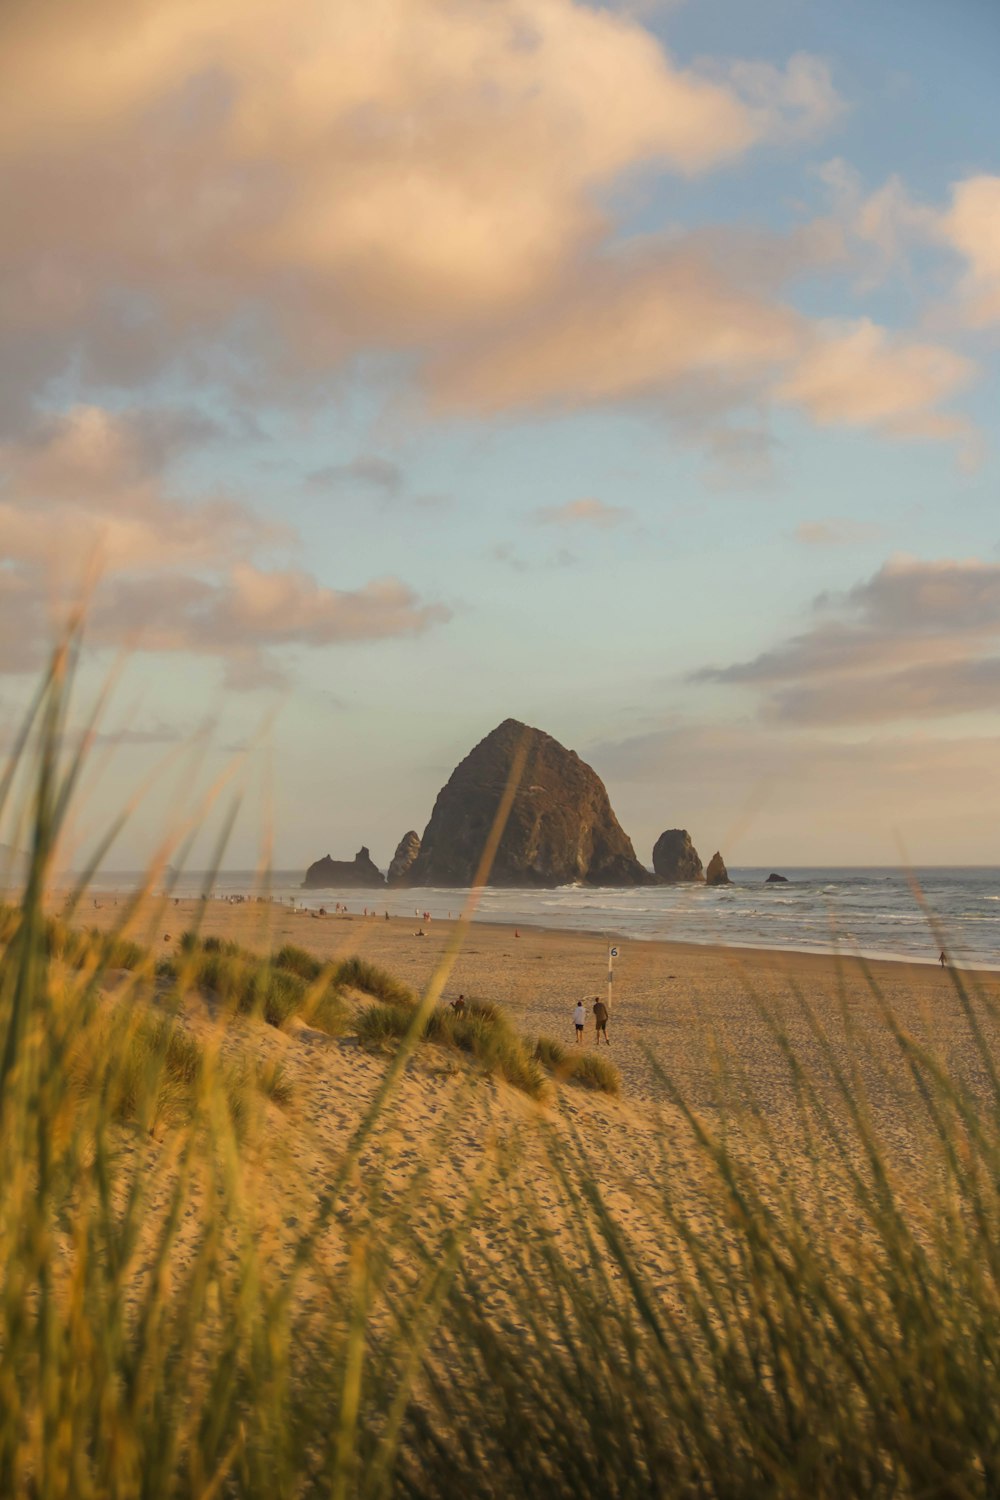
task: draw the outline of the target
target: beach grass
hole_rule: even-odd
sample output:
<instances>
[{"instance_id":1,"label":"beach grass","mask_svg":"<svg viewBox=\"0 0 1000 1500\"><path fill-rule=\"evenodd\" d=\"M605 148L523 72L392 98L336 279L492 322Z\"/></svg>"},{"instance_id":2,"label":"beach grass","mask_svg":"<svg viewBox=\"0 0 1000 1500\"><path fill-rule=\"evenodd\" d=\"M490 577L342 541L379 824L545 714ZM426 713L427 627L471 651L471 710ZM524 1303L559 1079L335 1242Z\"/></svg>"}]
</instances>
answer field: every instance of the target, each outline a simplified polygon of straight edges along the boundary
<instances>
[{"instance_id":1,"label":"beach grass","mask_svg":"<svg viewBox=\"0 0 1000 1500\"><path fill-rule=\"evenodd\" d=\"M496 1074L531 1098L542 1098L547 1090L544 1071L498 1007L487 1002L470 1001L464 1015L457 1015L448 1007L437 1007L424 1018L419 1031L420 1039L440 1047L464 1054L473 1059L485 1073ZM395 1001L372 1003L362 1009L356 1020L356 1031L362 1045L375 1052L407 1038L414 1024L414 1005Z\"/></svg>"},{"instance_id":2,"label":"beach grass","mask_svg":"<svg viewBox=\"0 0 1000 1500\"><path fill-rule=\"evenodd\" d=\"M908 1109L920 1147L901 1151L856 1063L866 1040L850 1029L845 1049L806 996L800 1013L816 1045L808 1062L766 995L752 997L758 1026L770 1032L796 1102L776 1116L765 1079L744 1078L731 1058L710 1107L698 1107L661 1067L663 1111L642 1189L604 1169L600 1116L585 1095L534 1114L509 1147L486 1143L454 1196L434 1212L431 1168L419 1162L390 1187L391 1117L415 1050L426 1038L541 1090L547 1071L612 1064L541 1040L529 1049L490 1002L472 1002L462 1018L438 1005L446 971L421 997L360 959L314 973L194 938L166 967L130 944L127 906L111 934L56 934L45 906L60 835L80 772L80 754L66 748L70 642L57 653L0 784L0 808L30 833L29 870L19 904L0 911L0 1494L19 1500L173 1500L177 1496L449 1500L574 1500L580 1496L843 1500L843 1496L991 1498L1000 1490L1000 1093L992 1002L953 973L955 1011L976 1062L969 1076L903 1028L871 975L868 995L899 1066L879 1083ZM301 1201L260 1195L259 1161L273 1144L294 1152L297 1088L284 1060L289 1039L249 1022L307 1015L314 988L331 995L349 987L372 997L354 1024L390 1049L318 1193ZM193 1036L182 1006L192 975L223 1002L217 1024ZM447 1110L426 1141L430 1161L456 1136ZM482 1227L501 1248L499 1271L473 1239ZM482 1087L473 1069L460 1089Z\"/></svg>"},{"instance_id":3,"label":"beach grass","mask_svg":"<svg viewBox=\"0 0 1000 1500\"><path fill-rule=\"evenodd\" d=\"M585 1088L615 1096L621 1093L621 1076L616 1066L598 1053L580 1048L569 1048L551 1037L540 1036L535 1041L531 1054L538 1064L559 1080L574 1082Z\"/></svg>"},{"instance_id":4,"label":"beach grass","mask_svg":"<svg viewBox=\"0 0 1000 1500\"><path fill-rule=\"evenodd\" d=\"M354 989L390 1005L414 1006L416 997L410 988L378 966L358 956L350 956L334 967L334 979L339 987Z\"/></svg>"},{"instance_id":5,"label":"beach grass","mask_svg":"<svg viewBox=\"0 0 1000 1500\"><path fill-rule=\"evenodd\" d=\"M324 966L321 961L301 947L287 942L273 954L273 962L276 968L287 970L309 982L313 982L322 974Z\"/></svg>"}]
</instances>

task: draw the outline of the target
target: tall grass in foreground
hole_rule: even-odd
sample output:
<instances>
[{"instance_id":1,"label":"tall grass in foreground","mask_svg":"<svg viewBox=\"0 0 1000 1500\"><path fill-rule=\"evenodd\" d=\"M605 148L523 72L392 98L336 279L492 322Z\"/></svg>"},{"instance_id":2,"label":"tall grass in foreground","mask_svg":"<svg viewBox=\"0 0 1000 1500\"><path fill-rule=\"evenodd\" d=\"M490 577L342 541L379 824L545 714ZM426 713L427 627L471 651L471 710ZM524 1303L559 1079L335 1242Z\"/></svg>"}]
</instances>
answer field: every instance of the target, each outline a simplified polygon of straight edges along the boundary
<instances>
[{"instance_id":1,"label":"tall grass in foreground","mask_svg":"<svg viewBox=\"0 0 1000 1500\"><path fill-rule=\"evenodd\" d=\"M963 1082L881 1010L897 1059L890 1085L923 1123L919 1155L898 1152L853 1062L803 1007L815 1044L808 1066L762 998L758 1013L789 1079L795 1109L778 1121L740 1078L700 1115L664 1075L668 1107L649 1186L618 1185L630 1211L612 1210L599 1121L552 1112L532 1126L547 1167L528 1171L525 1153L483 1151L452 1216L426 1212L435 1194L426 1163L391 1180L384 1155L397 1085L432 1012L387 990L376 1003L409 1017L398 1048L319 1200L303 1204L293 1232L277 1235L257 1194L256 1160L276 1128L275 1099L295 1109L278 1068L244 1096L244 1118L233 1119L223 1016L218 1040L192 1050L173 1032L172 988L140 962L121 979L110 958L123 931L68 958L53 953L43 902L49 869L80 763L65 754L65 654L59 655L39 695L31 730L0 786L0 817L19 774L32 807L30 872L19 911L0 923L0 1496L156 1500L160 1497L566 1497L991 1497L1000 1493L1000 1098L991 1007L956 983L955 1008L973 1041L976 1075ZM467 1245L479 1223L503 1246L501 1275ZM273 966L309 985L322 979L296 958ZM429 1158L454 1139L454 1119L443 1115ZM238 956L192 942L191 962ZM178 1087L184 1107L162 1111ZM553 1227L553 1193L564 1221Z\"/></svg>"}]
</instances>

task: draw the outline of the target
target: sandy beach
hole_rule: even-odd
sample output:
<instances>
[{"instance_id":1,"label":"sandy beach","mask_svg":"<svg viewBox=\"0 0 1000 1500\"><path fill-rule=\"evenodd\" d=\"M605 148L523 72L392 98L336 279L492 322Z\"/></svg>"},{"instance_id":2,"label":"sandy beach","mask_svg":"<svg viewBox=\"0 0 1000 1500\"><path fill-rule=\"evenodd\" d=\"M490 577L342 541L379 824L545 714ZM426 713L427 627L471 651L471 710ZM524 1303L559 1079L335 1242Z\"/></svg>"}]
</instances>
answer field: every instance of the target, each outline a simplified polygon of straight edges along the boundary
<instances>
[{"instance_id":1,"label":"sandy beach","mask_svg":"<svg viewBox=\"0 0 1000 1500\"><path fill-rule=\"evenodd\" d=\"M857 1259L873 1235L855 1183L870 1170L857 1120L870 1121L900 1202L927 1233L927 1206L940 1200L941 1153L899 1050L894 1027L919 1037L984 1098L989 1086L952 973L924 965L835 959L828 956L647 942L620 946L606 1053L621 1071L622 1093L616 1099L557 1078L538 1102L460 1054L428 1042L418 1045L343 1181L340 1166L384 1080L394 1044L374 1053L361 1046L355 1021L370 995L347 991L349 1018L342 1034L325 1034L295 1016L281 1029L226 1009L208 992L186 994L179 1016L207 1047L220 1046L225 1065L279 1066L289 1089L287 1102L267 1101L242 1154L240 1176L270 1280L278 1288L290 1277L298 1240L331 1197L338 1210L312 1241L310 1265L295 1279L297 1355L324 1362L329 1338L329 1290L348 1271L352 1243L374 1256L391 1223L395 1239L386 1302L371 1315L380 1327L411 1294L422 1265L439 1263L459 1225L484 1313L494 1326L524 1331L525 1298L540 1294L551 1249L571 1275L593 1280L607 1257L580 1228L578 1183L588 1180L622 1236L656 1306L682 1308L687 1264L678 1227L711 1255L730 1255L745 1232L714 1155L698 1134L721 1141L777 1220ZM485 925L420 924L347 914L312 916L278 904L147 900L134 911L127 930L161 957L174 956L184 930L231 940L262 955L289 941L330 962L358 954L421 991L458 944L441 1003L463 994L497 1002L527 1040L546 1033L572 1049L574 1003L605 992L607 950L604 936ZM195 1253L205 1208L195 1193L186 1204L173 1259L182 1270ZM996 1042L1000 976L972 974L982 1024ZM128 907L124 894L79 909L80 924L117 928ZM174 1180L168 1151L150 1143L158 1181L151 1203L161 1213ZM785 1044L819 1091L820 1110L803 1111ZM128 995L129 973L111 971L105 1001ZM445 1347L434 1355L437 1369L450 1381L458 1349ZM607 1297L629 1299L625 1282L613 1271Z\"/></svg>"},{"instance_id":2,"label":"sandy beach","mask_svg":"<svg viewBox=\"0 0 1000 1500\"><path fill-rule=\"evenodd\" d=\"M908 1171L923 1159L927 1127L891 1027L923 1042L978 1093L988 1085L955 982L958 976L979 1002L985 1031L1000 1042L1000 974L975 972L961 976L934 966L769 950L735 949L663 942L634 942L618 946L607 1055L621 1073L621 1097L613 1100L566 1086L558 1091L558 1112L602 1147L596 1158L609 1191L645 1180L665 1141L674 1149L681 1133L671 1088L708 1119L750 1105L771 1123L792 1163L800 1151L798 1094L782 1045L786 1042L809 1075L827 1086L837 1120L846 1122L846 1109L832 1082L838 1066ZM526 1039L545 1034L573 1047L573 1007L582 997L589 1011L584 1046L595 1047L589 1008L595 995L606 996L607 946L605 936L478 923L428 922L407 919L341 914L316 916L275 903L148 899L137 907L127 931L159 956L174 956L185 929L228 939L262 955L289 941L330 962L359 954L422 992L459 940L440 1003L464 994L496 1002ZM316 1188L383 1074L385 1059L364 1052L351 1035L332 1040L295 1025L284 1033L240 1022L242 1040L281 1058L297 1079L296 1115L307 1127L297 1132L291 1161L283 1144L281 1173L292 1169ZM456 1089L469 1083L465 1064L427 1044L410 1065L397 1115L404 1162L442 1126ZM491 1080L465 1095L459 1137L481 1144L490 1132L506 1135L540 1113L517 1091ZM123 893L80 908L81 925L117 926L128 898ZM439 1161L434 1175L446 1202L458 1202L464 1173L446 1185L447 1166Z\"/></svg>"},{"instance_id":3,"label":"sandy beach","mask_svg":"<svg viewBox=\"0 0 1000 1500\"><path fill-rule=\"evenodd\" d=\"M956 992L954 973L935 966L773 950L741 949L649 941L620 944L615 966L608 1053L622 1073L624 1100L652 1104L665 1098L653 1061L659 1061L694 1104L713 1105L722 1061L745 1074L745 1084L776 1111L793 1102L788 1075L764 1012L784 1030L805 1060L819 1066L819 1046L804 1009L810 1009L883 1106L892 1107L886 1080L896 1068L896 1049L881 1008L886 1004L902 1028L940 1049L960 1075L975 1081L979 1064ZM274 903L207 901L156 902L151 897L136 910L129 932L161 955L173 954L182 932L198 924L202 934L231 939L261 954L291 940L326 961L357 953L384 967L420 992L447 957L458 923L437 920L422 926L419 920L342 914L315 916ZM607 997L607 942L603 936L473 922L465 927L444 990L445 1003L463 992L500 1003L525 1035L546 1034L572 1045L572 1008L581 997L588 1006L587 1047L594 1044L588 1009L594 996ZM107 928L119 920L125 894L82 907L79 921ZM963 975L963 983L996 1007L1000 999L1000 973L976 972Z\"/></svg>"}]
</instances>

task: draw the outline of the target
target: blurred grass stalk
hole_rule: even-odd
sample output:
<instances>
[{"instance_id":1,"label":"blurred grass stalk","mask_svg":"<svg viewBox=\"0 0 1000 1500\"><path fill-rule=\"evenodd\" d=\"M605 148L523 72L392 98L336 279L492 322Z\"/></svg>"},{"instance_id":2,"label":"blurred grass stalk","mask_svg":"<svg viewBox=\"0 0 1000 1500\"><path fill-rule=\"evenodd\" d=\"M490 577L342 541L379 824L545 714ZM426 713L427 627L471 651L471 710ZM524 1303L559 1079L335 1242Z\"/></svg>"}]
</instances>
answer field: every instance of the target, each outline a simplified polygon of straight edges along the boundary
<instances>
[{"instance_id":1,"label":"blurred grass stalk","mask_svg":"<svg viewBox=\"0 0 1000 1500\"><path fill-rule=\"evenodd\" d=\"M243 1088L218 1045L201 1046L168 1014L186 988L185 963L155 989L154 963L124 936L139 901L152 895L152 874L107 935L72 933L47 915L46 900L58 843L87 752L87 732L71 750L67 736L72 666L79 637L77 626L55 654L0 780L0 809L30 843L20 908L1 914L0 962L0 1496L125 1497L231 1494L281 1496L357 1489L362 1418L357 1382L376 1383L391 1411L404 1412L416 1373L414 1327L442 1302L442 1264L452 1276L472 1213L444 1227L440 1243L425 1246L397 1210L382 1212L383 1247L366 1217L366 1199L380 1201L378 1163L359 1190L360 1137L347 1145L333 1195L305 1206L296 1244L276 1243L254 1201L252 1100L275 1099L288 1087L278 1071L258 1065L252 1087ZM366 1442L381 1475L392 1473L401 1417ZM262 1003L247 1008L265 1013L277 980L308 1006L311 986L281 970L267 973ZM324 1290L323 1297L298 1296L307 1277ZM355 1212L333 1224L350 1195ZM83 886L68 901L72 916Z\"/></svg>"},{"instance_id":2,"label":"blurred grass stalk","mask_svg":"<svg viewBox=\"0 0 1000 1500\"><path fill-rule=\"evenodd\" d=\"M715 1108L699 1114L667 1075L655 1190L630 1194L628 1230L591 1169L600 1116L585 1117L585 1141L569 1114L539 1113L524 1151L484 1145L457 1214L415 1214L434 1200L428 1162L455 1147L457 1100L402 1189L389 1183L382 1152L400 1079L436 1007L462 932L422 999L320 1202L308 1204L292 1244L274 1239L255 1193L254 1162L274 1075L235 1111L221 1046L186 1051L162 1009L152 1010L153 961L134 963L109 1004L110 956L125 939L131 904L110 936L64 961L49 942L45 901L54 855L86 750L65 747L74 635L56 655L0 784L0 817L18 784L30 802L30 860L20 908L0 937L0 1497L151 1499L176 1496L565 1497L995 1496L1000 1493L1000 1101L991 1006L955 975L956 1007L978 1051L979 1081L968 1085L903 1030L871 979L871 997L897 1049L899 1089L922 1126L920 1163L901 1163L883 1136L860 1075L803 1000L824 1068L807 1069L765 996L755 998L793 1085L795 1115L775 1121L750 1080L720 1072ZM481 1222L499 1239L503 1275L469 1243ZM636 1215L656 1248L659 1281L637 1246ZM287 952L303 984L324 982L305 954ZM185 985L183 955L173 1003Z\"/></svg>"}]
</instances>

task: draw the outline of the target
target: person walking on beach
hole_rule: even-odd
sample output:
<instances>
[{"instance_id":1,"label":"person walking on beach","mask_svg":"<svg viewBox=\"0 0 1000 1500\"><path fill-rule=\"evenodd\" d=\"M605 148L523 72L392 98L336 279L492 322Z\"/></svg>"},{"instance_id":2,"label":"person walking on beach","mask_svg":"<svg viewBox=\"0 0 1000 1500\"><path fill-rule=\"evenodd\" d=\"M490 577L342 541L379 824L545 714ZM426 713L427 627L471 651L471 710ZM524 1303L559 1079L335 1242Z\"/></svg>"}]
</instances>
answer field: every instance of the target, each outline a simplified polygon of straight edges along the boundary
<instances>
[{"instance_id":1,"label":"person walking on beach","mask_svg":"<svg viewBox=\"0 0 1000 1500\"><path fill-rule=\"evenodd\" d=\"M595 997L592 1009L595 1020L595 1043L599 1046L602 1033L606 1044L610 1045L607 1033L608 1010L605 1004L599 997Z\"/></svg>"},{"instance_id":2,"label":"person walking on beach","mask_svg":"<svg viewBox=\"0 0 1000 1500\"><path fill-rule=\"evenodd\" d=\"M576 1044L582 1044L585 1021L585 1010L582 1000L577 1003L574 1010L575 1040Z\"/></svg>"},{"instance_id":3,"label":"person walking on beach","mask_svg":"<svg viewBox=\"0 0 1000 1500\"><path fill-rule=\"evenodd\" d=\"M466 1005L464 994L460 993L456 1000L451 1002L451 1006L456 1016L464 1016Z\"/></svg>"},{"instance_id":4,"label":"person walking on beach","mask_svg":"<svg viewBox=\"0 0 1000 1500\"><path fill-rule=\"evenodd\" d=\"M946 951L942 949L939 956L939 962L941 967L944 968L947 963Z\"/></svg>"}]
</instances>

